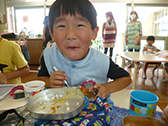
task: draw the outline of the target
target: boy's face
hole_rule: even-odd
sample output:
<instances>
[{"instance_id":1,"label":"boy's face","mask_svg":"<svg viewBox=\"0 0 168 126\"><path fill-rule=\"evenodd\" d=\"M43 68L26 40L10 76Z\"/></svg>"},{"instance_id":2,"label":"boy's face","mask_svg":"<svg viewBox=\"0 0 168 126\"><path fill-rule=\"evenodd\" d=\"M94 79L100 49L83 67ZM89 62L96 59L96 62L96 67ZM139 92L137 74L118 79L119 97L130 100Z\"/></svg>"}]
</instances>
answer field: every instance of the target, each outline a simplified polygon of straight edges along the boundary
<instances>
[{"instance_id":1,"label":"boy's face","mask_svg":"<svg viewBox=\"0 0 168 126\"><path fill-rule=\"evenodd\" d=\"M92 30L90 22L85 18L78 14L70 16L72 15L69 14L67 15L62 15L59 17L55 19L55 22L53 26L53 33L50 31L53 41L55 41L58 47L61 51L68 59L73 60L79 60L83 59L87 56L89 49L88 49L91 44L91 40L94 39L92 40L96 39L98 30L98 27Z\"/></svg>"},{"instance_id":2,"label":"boy's face","mask_svg":"<svg viewBox=\"0 0 168 126\"><path fill-rule=\"evenodd\" d=\"M154 42L152 41L154 40L148 40L147 42L149 46L152 46Z\"/></svg>"}]
</instances>

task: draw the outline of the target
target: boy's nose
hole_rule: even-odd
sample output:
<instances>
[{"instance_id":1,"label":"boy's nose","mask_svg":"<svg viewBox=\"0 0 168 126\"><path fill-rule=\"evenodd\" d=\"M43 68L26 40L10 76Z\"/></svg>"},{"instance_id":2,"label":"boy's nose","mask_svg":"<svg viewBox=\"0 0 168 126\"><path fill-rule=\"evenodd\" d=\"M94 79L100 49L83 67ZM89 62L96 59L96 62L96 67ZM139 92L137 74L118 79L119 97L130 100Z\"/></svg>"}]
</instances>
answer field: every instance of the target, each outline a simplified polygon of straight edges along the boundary
<instances>
[{"instance_id":1,"label":"boy's nose","mask_svg":"<svg viewBox=\"0 0 168 126\"><path fill-rule=\"evenodd\" d=\"M71 28L70 28L68 29L67 30L67 37L66 35L67 40L70 40L71 41L76 39L77 38L75 29Z\"/></svg>"}]
</instances>

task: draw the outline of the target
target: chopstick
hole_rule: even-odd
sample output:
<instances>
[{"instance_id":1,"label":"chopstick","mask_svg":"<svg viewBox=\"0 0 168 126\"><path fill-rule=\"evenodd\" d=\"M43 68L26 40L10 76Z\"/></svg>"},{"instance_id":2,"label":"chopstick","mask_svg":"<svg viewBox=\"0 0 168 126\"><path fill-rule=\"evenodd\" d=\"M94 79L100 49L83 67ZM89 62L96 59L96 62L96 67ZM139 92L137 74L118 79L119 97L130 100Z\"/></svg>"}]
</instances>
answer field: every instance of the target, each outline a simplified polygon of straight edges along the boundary
<instances>
[{"instance_id":1,"label":"chopstick","mask_svg":"<svg viewBox=\"0 0 168 126\"><path fill-rule=\"evenodd\" d=\"M67 86L68 88L69 86L66 80L63 80ZM54 65L53 69L56 71L58 71L58 70Z\"/></svg>"}]
</instances>

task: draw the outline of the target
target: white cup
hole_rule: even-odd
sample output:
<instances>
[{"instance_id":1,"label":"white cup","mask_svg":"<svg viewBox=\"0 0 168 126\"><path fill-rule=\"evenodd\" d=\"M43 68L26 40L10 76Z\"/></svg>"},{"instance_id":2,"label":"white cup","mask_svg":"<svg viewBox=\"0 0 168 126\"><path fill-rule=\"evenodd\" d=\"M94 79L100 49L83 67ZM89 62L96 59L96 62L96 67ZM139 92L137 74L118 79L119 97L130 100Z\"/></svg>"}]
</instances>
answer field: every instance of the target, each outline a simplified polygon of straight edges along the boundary
<instances>
[{"instance_id":1,"label":"white cup","mask_svg":"<svg viewBox=\"0 0 168 126\"><path fill-rule=\"evenodd\" d=\"M45 82L43 81L36 80L34 81L30 81L26 83L23 85L25 93L25 97L26 101L29 101L30 98L39 92L43 91L45 88Z\"/></svg>"}]
</instances>

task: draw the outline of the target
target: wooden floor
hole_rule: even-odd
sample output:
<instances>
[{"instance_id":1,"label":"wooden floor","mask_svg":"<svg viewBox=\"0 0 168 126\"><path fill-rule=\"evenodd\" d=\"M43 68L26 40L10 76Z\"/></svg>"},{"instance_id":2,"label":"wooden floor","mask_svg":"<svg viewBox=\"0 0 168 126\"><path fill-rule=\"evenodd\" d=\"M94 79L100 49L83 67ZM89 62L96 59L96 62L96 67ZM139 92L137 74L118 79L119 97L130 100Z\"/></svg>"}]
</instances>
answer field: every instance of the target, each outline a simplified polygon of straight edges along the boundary
<instances>
[{"instance_id":1,"label":"wooden floor","mask_svg":"<svg viewBox=\"0 0 168 126\"><path fill-rule=\"evenodd\" d=\"M163 110L166 106L167 104L168 106L168 81L166 82L162 82L163 78L162 71L162 69L159 69L159 77L157 77L157 70L155 71L155 75L153 78L152 76L150 68L151 70L150 66L147 71L147 79L143 79L142 76L142 69L140 69L138 75L137 73L137 77L135 89L140 89L150 91L156 94L159 98L158 106ZM22 83L24 83L32 80L36 80L38 79L37 76L37 67L39 66L30 66L30 69L34 71L31 71L27 76L23 77L22 78ZM133 79L134 68L126 68L125 66L125 70L127 70L130 74ZM128 86L127 89L132 89L132 84Z\"/></svg>"}]
</instances>

